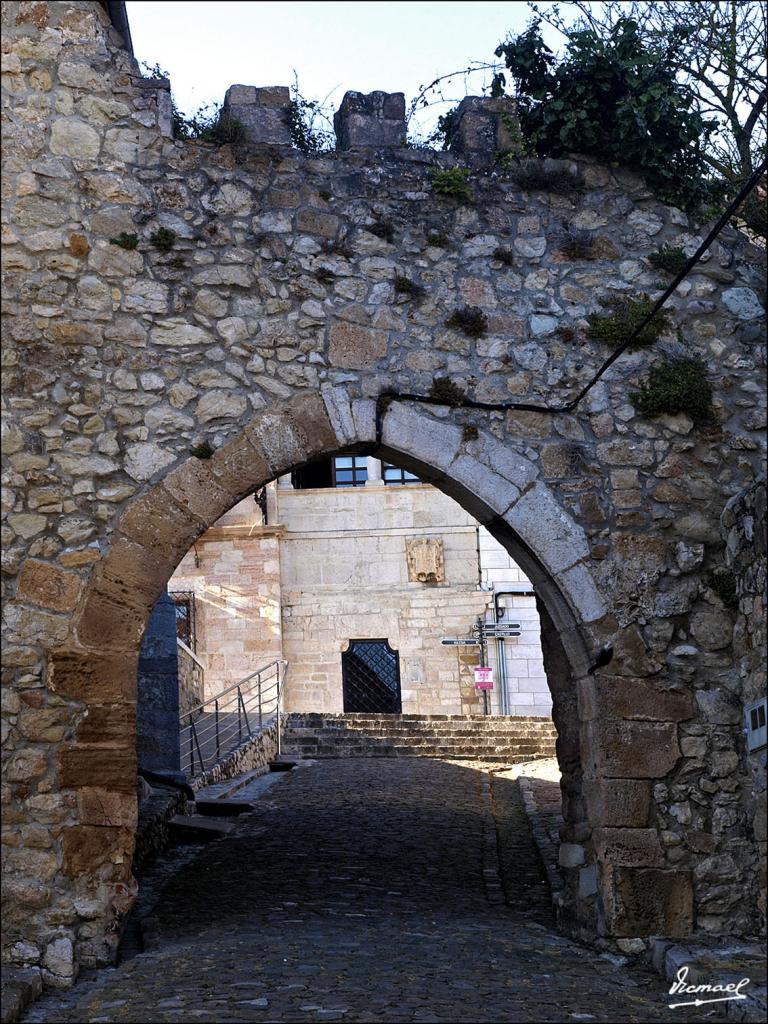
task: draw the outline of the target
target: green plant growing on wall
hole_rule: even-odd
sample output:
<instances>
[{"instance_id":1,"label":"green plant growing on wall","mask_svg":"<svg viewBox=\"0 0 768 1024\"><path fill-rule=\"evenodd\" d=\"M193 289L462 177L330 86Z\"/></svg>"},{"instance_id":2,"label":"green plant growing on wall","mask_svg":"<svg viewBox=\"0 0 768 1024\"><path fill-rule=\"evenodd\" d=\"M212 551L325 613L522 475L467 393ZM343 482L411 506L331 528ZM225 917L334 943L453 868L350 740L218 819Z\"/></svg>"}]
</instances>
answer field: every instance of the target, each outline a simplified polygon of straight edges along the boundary
<instances>
[{"instance_id":1,"label":"green plant growing on wall","mask_svg":"<svg viewBox=\"0 0 768 1024\"><path fill-rule=\"evenodd\" d=\"M243 123L223 109L217 108L210 122L202 129L197 137L203 141L213 142L218 145L241 143L245 137L245 127Z\"/></svg>"},{"instance_id":2,"label":"green plant growing on wall","mask_svg":"<svg viewBox=\"0 0 768 1024\"><path fill-rule=\"evenodd\" d=\"M445 321L446 326L456 328L469 337L478 338L484 334L488 326L487 316L477 307L465 305L456 309Z\"/></svg>"},{"instance_id":3,"label":"green plant growing on wall","mask_svg":"<svg viewBox=\"0 0 768 1024\"><path fill-rule=\"evenodd\" d=\"M301 93L297 76L294 71L294 81L291 87L291 98L288 114L288 126L292 145L305 154L316 154L336 150L336 141L332 118L326 107L328 96L325 101L309 100Z\"/></svg>"},{"instance_id":4,"label":"green plant growing on wall","mask_svg":"<svg viewBox=\"0 0 768 1024\"><path fill-rule=\"evenodd\" d=\"M193 446L190 450L191 455L199 459L204 460L210 459L213 455L215 450L206 439L203 441Z\"/></svg>"},{"instance_id":5,"label":"green plant growing on wall","mask_svg":"<svg viewBox=\"0 0 768 1024\"><path fill-rule=\"evenodd\" d=\"M492 256L492 259L500 262L507 267L512 267L515 263L515 255L513 251L509 249L501 247L496 249Z\"/></svg>"},{"instance_id":6,"label":"green plant growing on wall","mask_svg":"<svg viewBox=\"0 0 768 1024\"><path fill-rule=\"evenodd\" d=\"M168 260L166 265L175 269L182 269L186 267L186 261L180 256L175 256Z\"/></svg>"},{"instance_id":7,"label":"green plant growing on wall","mask_svg":"<svg viewBox=\"0 0 768 1024\"><path fill-rule=\"evenodd\" d=\"M691 91L678 78L675 47L679 39L670 38L652 43L643 36L636 20L620 16L601 36L589 24L563 30L566 38L565 52L557 58L542 39L539 17L526 31L502 43L494 53L503 60L515 85L517 111L523 134L540 157L563 157L573 152L588 154L606 164L629 166L644 175L650 189L662 200L690 210L713 196L703 152L714 125L697 112ZM495 75L492 93L503 96L508 72Z\"/></svg>"},{"instance_id":8,"label":"green plant growing on wall","mask_svg":"<svg viewBox=\"0 0 768 1024\"><path fill-rule=\"evenodd\" d=\"M426 241L429 246L440 248L448 248L450 244L450 239L446 233L435 229L432 229L426 232Z\"/></svg>"},{"instance_id":9,"label":"green plant growing on wall","mask_svg":"<svg viewBox=\"0 0 768 1024\"><path fill-rule=\"evenodd\" d=\"M423 286L404 275L396 273L394 279L394 289L396 294L408 296L410 298L421 298L425 293Z\"/></svg>"},{"instance_id":10,"label":"green plant growing on wall","mask_svg":"<svg viewBox=\"0 0 768 1024\"><path fill-rule=\"evenodd\" d=\"M442 170L432 171L432 188L435 193L448 196L467 203L472 197L468 181L469 171L464 168L450 168Z\"/></svg>"},{"instance_id":11,"label":"green plant growing on wall","mask_svg":"<svg viewBox=\"0 0 768 1024\"><path fill-rule=\"evenodd\" d=\"M587 336L615 347L620 346L650 313L655 303L647 294L641 294L635 299L623 297L604 300L600 303L604 308L612 310L610 314L604 315L593 313L588 314L586 318L588 322ZM630 350L635 350L653 345L662 333L670 327L669 314L663 309L658 311L639 333L630 346Z\"/></svg>"},{"instance_id":12,"label":"green plant growing on wall","mask_svg":"<svg viewBox=\"0 0 768 1024\"><path fill-rule=\"evenodd\" d=\"M507 111L500 112L500 120L511 140L511 145L510 149L501 154L501 158L514 157L526 157L535 156L535 152L530 141L524 137L518 119L514 117Z\"/></svg>"},{"instance_id":13,"label":"green plant growing on wall","mask_svg":"<svg viewBox=\"0 0 768 1024\"><path fill-rule=\"evenodd\" d=\"M391 244L394 242L395 234L394 226L388 221L380 220L371 225L366 225L365 230L377 237Z\"/></svg>"},{"instance_id":14,"label":"green plant growing on wall","mask_svg":"<svg viewBox=\"0 0 768 1024\"><path fill-rule=\"evenodd\" d=\"M731 571L723 567L719 567L708 574L707 582L710 588L717 596L726 608L734 611L739 609L739 600L736 579Z\"/></svg>"},{"instance_id":15,"label":"green plant growing on wall","mask_svg":"<svg viewBox=\"0 0 768 1024\"><path fill-rule=\"evenodd\" d=\"M667 414L685 413L696 423L704 423L712 420L712 388L707 376L706 365L699 357L670 359L651 368L647 382L636 392L630 392L630 400L638 412L649 417Z\"/></svg>"},{"instance_id":16,"label":"green plant growing on wall","mask_svg":"<svg viewBox=\"0 0 768 1024\"><path fill-rule=\"evenodd\" d=\"M479 436L479 431L477 426L473 424L464 424L462 428L462 437L463 441L469 441L476 440Z\"/></svg>"},{"instance_id":17,"label":"green plant growing on wall","mask_svg":"<svg viewBox=\"0 0 768 1024\"><path fill-rule=\"evenodd\" d=\"M164 252L168 252L173 249L177 239L177 233L171 229L160 227L151 234L150 239L151 244L157 249Z\"/></svg>"},{"instance_id":18,"label":"green plant growing on wall","mask_svg":"<svg viewBox=\"0 0 768 1024\"><path fill-rule=\"evenodd\" d=\"M576 331L571 325L560 325L556 332L563 342L568 343L572 343L576 337Z\"/></svg>"},{"instance_id":19,"label":"green plant growing on wall","mask_svg":"<svg viewBox=\"0 0 768 1024\"><path fill-rule=\"evenodd\" d=\"M682 247L665 245L649 255L648 259L650 263L655 269L662 270L673 275L680 273L689 261Z\"/></svg>"},{"instance_id":20,"label":"green plant growing on wall","mask_svg":"<svg viewBox=\"0 0 768 1024\"><path fill-rule=\"evenodd\" d=\"M122 232L118 235L110 239L111 243L129 251L137 249L139 239L137 234Z\"/></svg>"},{"instance_id":21,"label":"green plant growing on wall","mask_svg":"<svg viewBox=\"0 0 768 1024\"><path fill-rule=\"evenodd\" d=\"M429 393L430 397L452 407L460 407L463 403L466 396L466 391L449 378L443 377L435 377L432 382Z\"/></svg>"},{"instance_id":22,"label":"green plant growing on wall","mask_svg":"<svg viewBox=\"0 0 768 1024\"><path fill-rule=\"evenodd\" d=\"M573 171L565 167L547 165L543 160L527 159L521 162L512 154L503 154L499 160L500 169L508 174L521 190L528 192L540 191L566 195L582 189L584 185L583 177L580 171Z\"/></svg>"},{"instance_id":23,"label":"green plant growing on wall","mask_svg":"<svg viewBox=\"0 0 768 1024\"><path fill-rule=\"evenodd\" d=\"M589 231L568 226L563 233L559 247L561 252L570 259L574 260L585 259L592 259L594 255L594 238Z\"/></svg>"}]
</instances>

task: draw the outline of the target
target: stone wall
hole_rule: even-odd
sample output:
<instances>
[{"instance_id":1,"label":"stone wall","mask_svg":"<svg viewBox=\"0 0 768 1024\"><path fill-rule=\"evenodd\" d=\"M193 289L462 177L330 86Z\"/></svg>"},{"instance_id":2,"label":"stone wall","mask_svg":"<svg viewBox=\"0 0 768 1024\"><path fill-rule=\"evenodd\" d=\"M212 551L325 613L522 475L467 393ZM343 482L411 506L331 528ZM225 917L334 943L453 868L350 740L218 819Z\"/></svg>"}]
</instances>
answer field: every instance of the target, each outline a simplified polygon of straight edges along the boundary
<instances>
[{"instance_id":1,"label":"stone wall","mask_svg":"<svg viewBox=\"0 0 768 1024\"><path fill-rule=\"evenodd\" d=\"M307 491L278 489L277 508L285 530L281 545L281 562L284 656L289 662L285 711L343 712L342 653L353 638L387 638L400 657L402 712L427 715L472 713L480 708L472 668L478 662L477 649L441 647L442 636L468 636L476 619L485 615L492 595L479 590L477 525L457 504L428 485L393 486L369 484L365 487ZM441 540L444 561L444 578L435 584L410 580L406 555L406 541L422 537Z\"/></svg>"},{"instance_id":2,"label":"stone wall","mask_svg":"<svg viewBox=\"0 0 768 1024\"><path fill-rule=\"evenodd\" d=\"M195 608L196 652L205 665L204 676L205 698L210 698L272 661L282 657L280 601L280 530L261 526L261 513L251 496L239 503L208 530L182 559L169 584L171 590L194 592Z\"/></svg>"},{"instance_id":3,"label":"stone wall","mask_svg":"<svg viewBox=\"0 0 768 1024\"><path fill-rule=\"evenodd\" d=\"M262 525L260 508L251 497L239 503L197 540L170 580L170 588L195 592L196 651L205 664L206 695L210 696L278 657L290 663L284 706L286 711L343 711L341 656L351 638L388 638L400 657L402 709L404 713L441 714L472 713L483 706L474 687L473 667L478 663L478 648L441 647L442 636L469 636L478 617L490 617L493 586L522 585L526 579L503 547L461 507L429 484L384 485L378 460L369 459L370 478L364 487L293 489L286 479L267 487L268 525ZM542 663L535 598L509 595L500 600L510 606L509 619L522 623L521 636L504 644L510 714L548 715L552 701ZM441 540L446 577L437 583L410 580L406 556L406 543L420 536ZM499 681L491 695L493 711L499 712ZM499 659L495 643L488 650L492 665Z\"/></svg>"},{"instance_id":4,"label":"stone wall","mask_svg":"<svg viewBox=\"0 0 768 1024\"><path fill-rule=\"evenodd\" d=\"M716 709L730 721L743 721L743 710L745 706L766 696L766 552L768 548L766 537L766 480L762 477L727 503L722 516L723 535L726 541L726 561L735 577L738 600L738 613L734 635L734 650L738 674L729 690L727 703ZM745 814L747 825L752 829L756 842L757 905L762 917L762 931L764 935L766 914L766 749L764 745L760 750L747 753L744 775L738 802L732 797L730 803L732 810ZM725 864L726 870L732 870L730 864Z\"/></svg>"},{"instance_id":5,"label":"stone wall","mask_svg":"<svg viewBox=\"0 0 768 1024\"><path fill-rule=\"evenodd\" d=\"M183 649L177 647L178 682L179 688L179 713L181 717L204 700L204 672L200 665Z\"/></svg>"},{"instance_id":6,"label":"stone wall","mask_svg":"<svg viewBox=\"0 0 768 1024\"><path fill-rule=\"evenodd\" d=\"M563 888L575 928L618 938L755 929L755 842L735 796L748 773L739 722L719 710L740 674L732 647L734 617L708 580L725 559L718 519L727 501L751 483L764 462L762 256L735 232L726 231L669 302L671 325L658 345L623 355L572 415L524 410L483 411L392 400L377 419L375 399L385 389L426 395L436 377L449 376L477 400L563 405L604 361L610 347L587 336L585 317L609 297L659 291L664 281L647 259L662 243L694 247L703 225L654 199L639 178L574 157L564 169L582 172L573 191L522 190L512 177L471 157L402 148L353 148L330 155L306 156L285 145L216 146L172 140L168 83L143 81L95 2L4 4L5 420L3 454L5 667L4 692L5 957L42 966L59 984L71 981L79 964L110 956L127 898L136 815L135 683L138 646L152 605L193 540L245 495L314 458L356 449L404 464L452 496L512 552L539 595L560 749L568 764L563 813L575 864ZM714 389L715 420L704 428L683 415L646 418L632 404L632 391L679 341L707 364ZM471 170L466 204L434 191L432 171L465 165ZM451 312L465 303L482 309L489 328L477 338L445 324ZM563 244L564 224L593 233L592 259L574 258ZM575 878L596 864L596 889L582 899ZM395 290L396 272L423 287L421 297ZM600 649L613 651L610 665L587 675ZM209 460L189 454L203 440L214 450Z\"/></svg>"}]
</instances>

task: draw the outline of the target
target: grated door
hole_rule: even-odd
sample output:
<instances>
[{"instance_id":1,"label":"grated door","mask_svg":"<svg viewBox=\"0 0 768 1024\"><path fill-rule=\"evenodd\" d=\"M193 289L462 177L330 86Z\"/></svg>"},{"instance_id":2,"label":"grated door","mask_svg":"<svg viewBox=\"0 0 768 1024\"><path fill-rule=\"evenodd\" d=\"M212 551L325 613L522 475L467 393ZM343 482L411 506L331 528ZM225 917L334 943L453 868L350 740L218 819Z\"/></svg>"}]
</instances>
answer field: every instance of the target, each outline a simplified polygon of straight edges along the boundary
<instances>
[{"instance_id":1,"label":"grated door","mask_svg":"<svg viewBox=\"0 0 768 1024\"><path fill-rule=\"evenodd\" d=\"M347 651L342 653L344 713L401 713L399 654L390 647L388 640L352 640Z\"/></svg>"}]
</instances>

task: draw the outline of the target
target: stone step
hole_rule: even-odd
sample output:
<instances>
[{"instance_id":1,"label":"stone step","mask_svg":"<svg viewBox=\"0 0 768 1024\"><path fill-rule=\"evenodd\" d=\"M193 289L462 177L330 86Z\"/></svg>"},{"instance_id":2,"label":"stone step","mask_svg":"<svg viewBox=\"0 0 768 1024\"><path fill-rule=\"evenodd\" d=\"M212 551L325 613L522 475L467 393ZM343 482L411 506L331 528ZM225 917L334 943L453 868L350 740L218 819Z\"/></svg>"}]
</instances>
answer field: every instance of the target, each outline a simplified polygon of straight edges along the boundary
<instances>
[{"instance_id":1,"label":"stone step","mask_svg":"<svg viewBox=\"0 0 768 1024\"><path fill-rule=\"evenodd\" d=\"M215 839L232 831L235 826L233 822L197 814L192 815L177 815L170 819L169 826L174 839L184 841L195 841Z\"/></svg>"},{"instance_id":2,"label":"stone step","mask_svg":"<svg viewBox=\"0 0 768 1024\"><path fill-rule=\"evenodd\" d=\"M210 817L225 817L236 816L254 809L254 805L250 801L238 799L204 799L197 798L195 802L195 814Z\"/></svg>"}]
</instances>

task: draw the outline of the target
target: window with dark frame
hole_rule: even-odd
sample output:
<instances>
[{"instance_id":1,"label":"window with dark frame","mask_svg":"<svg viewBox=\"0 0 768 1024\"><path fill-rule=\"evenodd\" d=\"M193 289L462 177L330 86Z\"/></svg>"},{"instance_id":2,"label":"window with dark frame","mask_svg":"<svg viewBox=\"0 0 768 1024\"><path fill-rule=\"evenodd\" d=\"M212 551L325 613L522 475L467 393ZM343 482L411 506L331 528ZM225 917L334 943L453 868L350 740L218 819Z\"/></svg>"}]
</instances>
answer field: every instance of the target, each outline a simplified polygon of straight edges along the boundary
<instances>
[{"instance_id":1,"label":"window with dark frame","mask_svg":"<svg viewBox=\"0 0 768 1024\"><path fill-rule=\"evenodd\" d=\"M420 479L414 474L397 466L386 463L382 463L382 477L385 484L391 484L402 485L412 483L421 483Z\"/></svg>"},{"instance_id":2,"label":"window with dark frame","mask_svg":"<svg viewBox=\"0 0 768 1024\"><path fill-rule=\"evenodd\" d=\"M360 487L366 484L368 475L367 460L366 456L341 456L333 458L333 486L338 487Z\"/></svg>"},{"instance_id":3,"label":"window with dark frame","mask_svg":"<svg viewBox=\"0 0 768 1024\"><path fill-rule=\"evenodd\" d=\"M169 595L175 603L176 623L176 635L194 652L196 643L195 628L195 607L194 600L195 596L193 592L174 592Z\"/></svg>"}]
</instances>

